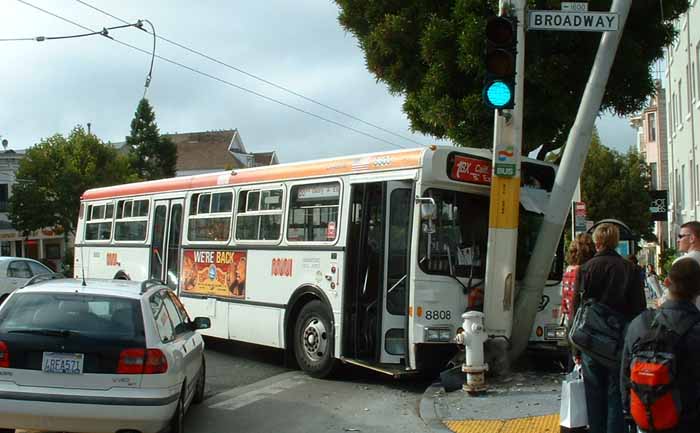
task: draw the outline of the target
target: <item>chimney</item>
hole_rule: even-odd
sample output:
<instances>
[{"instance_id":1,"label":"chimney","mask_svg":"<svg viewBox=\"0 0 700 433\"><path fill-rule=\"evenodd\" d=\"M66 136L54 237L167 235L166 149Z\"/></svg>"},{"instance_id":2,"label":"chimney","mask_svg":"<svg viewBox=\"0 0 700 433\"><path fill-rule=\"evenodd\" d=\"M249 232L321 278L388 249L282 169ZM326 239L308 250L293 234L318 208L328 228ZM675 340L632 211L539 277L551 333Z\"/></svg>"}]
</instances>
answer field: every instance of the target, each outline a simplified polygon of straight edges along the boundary
<instances>
[{"instance_id":1,"label":"chimney","mask_svg":"<svg viewBox=\"0 0 700 433\"><path fill-rule=\"evenodd\" d=\"M87 133L90 134L91 134L91 123L89 122L87 122Z\"/></svg>"}]
</instances>

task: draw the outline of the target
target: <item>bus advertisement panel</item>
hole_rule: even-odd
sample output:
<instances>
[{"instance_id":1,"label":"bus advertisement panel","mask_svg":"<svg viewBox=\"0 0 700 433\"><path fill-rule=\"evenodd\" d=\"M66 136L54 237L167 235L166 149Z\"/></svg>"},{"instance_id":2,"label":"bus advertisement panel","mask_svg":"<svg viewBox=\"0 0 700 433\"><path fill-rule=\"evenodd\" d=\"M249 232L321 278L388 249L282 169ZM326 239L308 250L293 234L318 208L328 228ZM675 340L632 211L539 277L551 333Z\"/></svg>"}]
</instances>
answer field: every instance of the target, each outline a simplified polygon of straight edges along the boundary
<instances>
[{"instance_id":1,"label":"bus advertisement panel","mask_svg":"<svg viewBox=\"0 0 700 433\"><path fill-rule=\"evenodd\" d=\"M246 269L247 255L245 251L186 249L183 252L182 283L182 291L189 294L224 297L245 298Z\"/></svg>"}]
</instances>

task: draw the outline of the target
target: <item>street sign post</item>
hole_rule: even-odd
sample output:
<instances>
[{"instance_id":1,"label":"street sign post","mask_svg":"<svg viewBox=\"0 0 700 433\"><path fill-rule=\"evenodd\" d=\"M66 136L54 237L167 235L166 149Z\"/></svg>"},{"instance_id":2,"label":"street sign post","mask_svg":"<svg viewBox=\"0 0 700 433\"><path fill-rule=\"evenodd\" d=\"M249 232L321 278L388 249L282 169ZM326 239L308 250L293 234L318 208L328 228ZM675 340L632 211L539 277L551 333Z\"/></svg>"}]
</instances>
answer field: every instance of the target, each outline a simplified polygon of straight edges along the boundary
<instances>
[{"instance_id":1,"label":"street sign post","mask_svg":"<svg viewBox=\"0 0 700 433\"><path fill-rule=\"evenodd\" d=\"M587 217L586 207L585 203L580 201L574 201L572 204L574 226L574 231L573 238L578 233L584 232L587 230L586 223L586 215Z\"/></svg>"},{"instance_id":2,"label":"street sign post","mask_svg":"<svg viewBox=\"0 0 700 433\"><path fill-rule=\"evenodd\" d=\"M531 10L528 14L528 30L543 30L576 31L602 32L617 31L619 28L619 17L617 13L601 12L568 12L548 10Z\"/></svg>"}]
</instances>

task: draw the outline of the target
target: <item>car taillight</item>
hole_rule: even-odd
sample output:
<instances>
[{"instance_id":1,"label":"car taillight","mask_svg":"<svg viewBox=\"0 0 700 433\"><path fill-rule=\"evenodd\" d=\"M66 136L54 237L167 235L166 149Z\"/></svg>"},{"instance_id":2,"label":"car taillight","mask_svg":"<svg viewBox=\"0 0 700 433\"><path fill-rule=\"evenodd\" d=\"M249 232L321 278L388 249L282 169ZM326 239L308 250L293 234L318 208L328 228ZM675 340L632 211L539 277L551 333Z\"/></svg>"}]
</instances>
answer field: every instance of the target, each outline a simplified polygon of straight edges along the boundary
<instances>
[{"instance_id":1,"label":"car taillight","mask_svg":"<svg viewBox=\"0 0 700 433\"><path fill-rule=\"evenodd\" d=\"M9 350L6 343L2 341L0 341L0 367L9 368L10 364L9 354Z\"/></svg>"},{"instance_id":2,"label":"car taillight","mask_svg":"<svg viewBox=\"0 0 700 433\"><path fill-rule=\"evenodd\" d=\"M167 372L168 366L167 360L163 352L158 349L150 349L133 348L129 349L125 349L121 351L117 370L117 374L158 374Z\"/></svg>"}]
</instances>

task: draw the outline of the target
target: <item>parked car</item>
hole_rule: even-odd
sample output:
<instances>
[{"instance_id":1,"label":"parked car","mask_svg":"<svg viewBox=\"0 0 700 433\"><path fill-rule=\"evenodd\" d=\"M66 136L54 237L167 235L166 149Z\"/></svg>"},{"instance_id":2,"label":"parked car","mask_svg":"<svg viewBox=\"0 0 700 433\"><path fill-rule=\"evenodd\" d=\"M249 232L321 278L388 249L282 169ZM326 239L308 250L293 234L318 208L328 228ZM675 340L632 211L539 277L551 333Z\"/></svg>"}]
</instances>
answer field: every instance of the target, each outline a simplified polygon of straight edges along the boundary
<instances>
[{"instance_id":1,"label":"parked car","mask_svg":"<svg viewBox=\"0 0 700 433\"><path fill-rule=\"evenodd\" d=\"M169 429L173 433L183 432L183 418L190 404L200 402L204 399L205 376L204 341L196 330L210 327L210 319L201 317L191 320L176 294L162 283L152 281L96 280L52 279L37 282L12 293L0 308L0 433L12 432L16 429L104 433L127 431L153 433Z\"/></svg>"},{"instance_id":2,"label":"parked car","mask_svg":"<svg viewBox=\"0 0 700 433\"><path fill-rule=\"evenodd\" d=\"M19 288L23 287L28 280L37 275L44 274L51 274L53 271L41 263L32 259L17 257L0 256L0 305L4 301L11 292Z\"/></svg>"}]
</instances>

